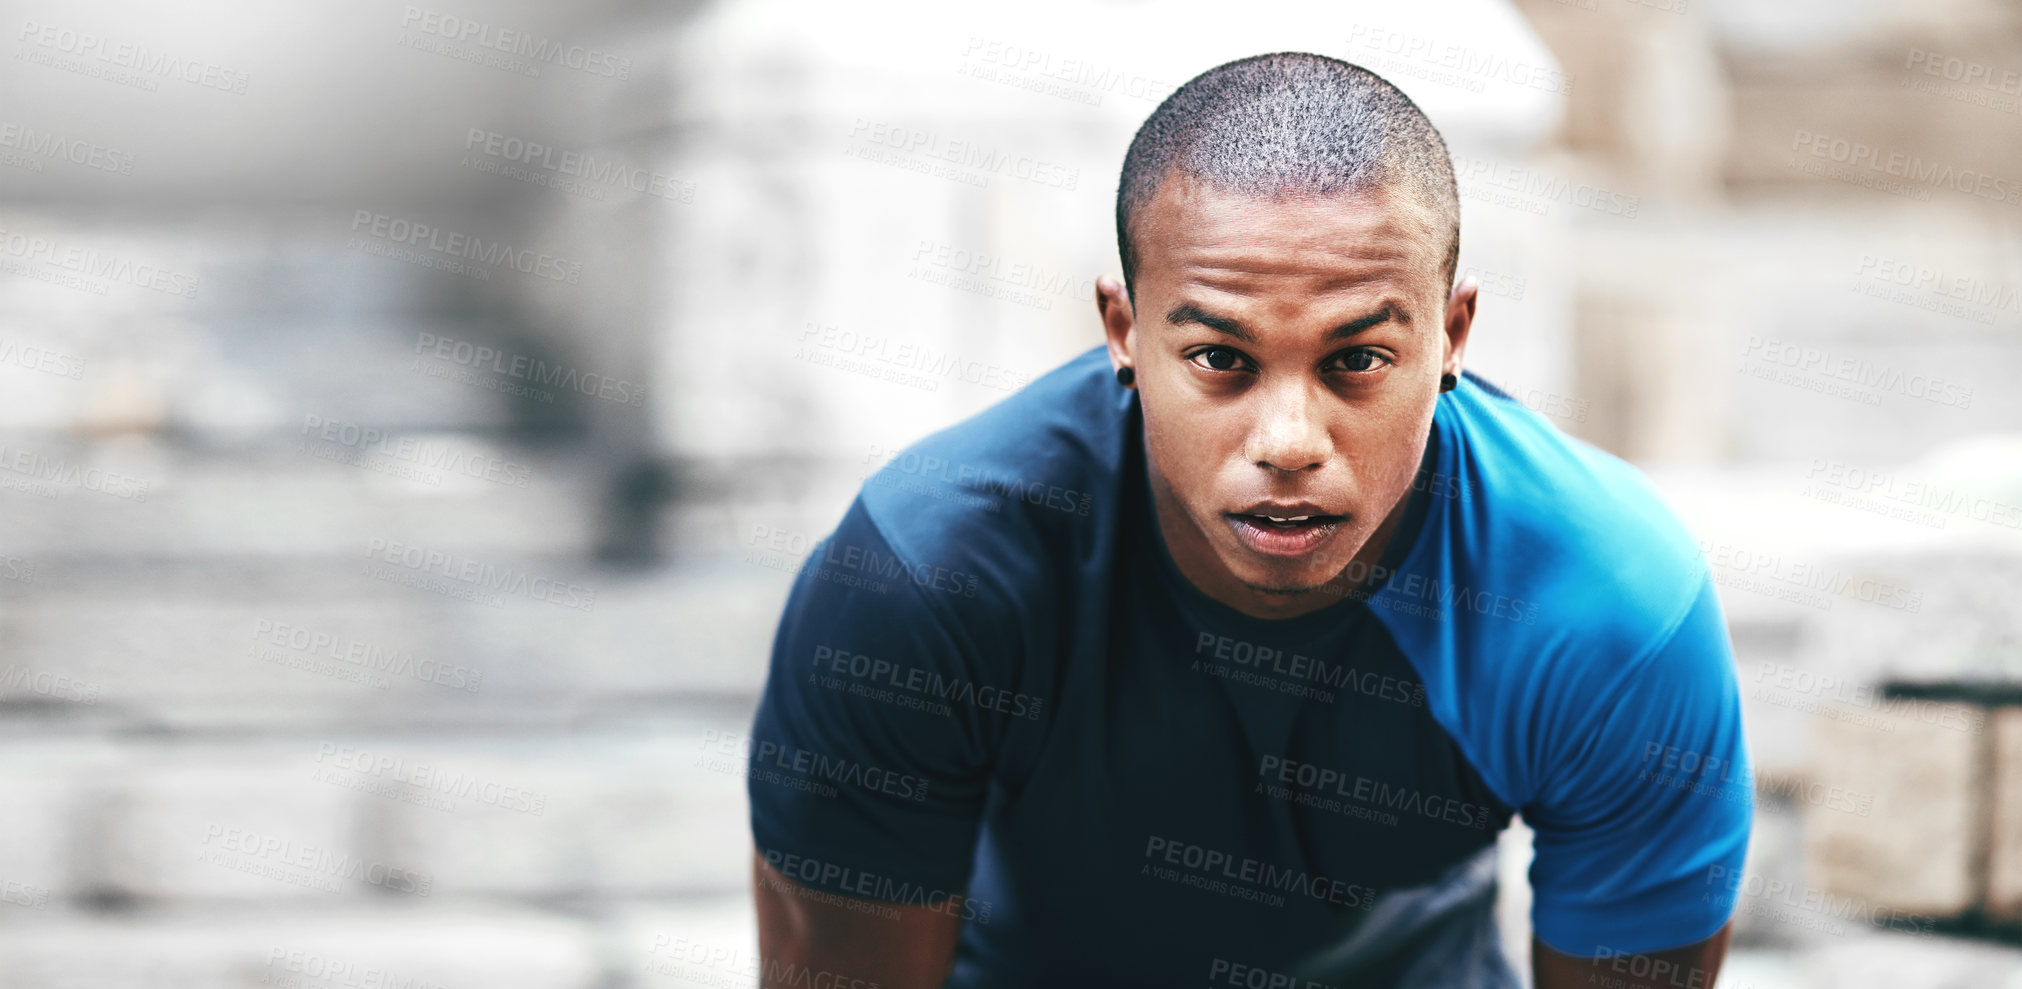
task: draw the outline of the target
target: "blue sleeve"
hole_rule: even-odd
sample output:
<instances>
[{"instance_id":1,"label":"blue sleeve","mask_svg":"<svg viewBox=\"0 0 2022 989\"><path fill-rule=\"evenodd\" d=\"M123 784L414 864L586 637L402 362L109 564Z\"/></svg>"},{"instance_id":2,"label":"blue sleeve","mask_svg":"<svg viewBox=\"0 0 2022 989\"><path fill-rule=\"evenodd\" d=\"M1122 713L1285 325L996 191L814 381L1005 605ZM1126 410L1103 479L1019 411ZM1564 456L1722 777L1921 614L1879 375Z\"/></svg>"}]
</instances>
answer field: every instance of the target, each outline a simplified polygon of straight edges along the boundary
<instances>
[{"instance_id":1,"label":"blue sleeve","mask_svg":"<svg viewBox=\"0 0 2022 989\"><path fill-rule=\"evenodd\" d=\"M1533 928L1539 939L1559 952L1583 958L1618 952L1651 952L1693 944L1714 934L1728 919L1732 900L1709 877L1740 872L1752 824L1753 788L1734 665L1717 597L1709 579L1676 627L1603 695L1585 696L1569 721L1583 726L1568 736L1524 816L1535 832Z\"/></svg>"},{"instance_id":2,"label":"blue sleeve","mask_svg":"<svg viewBox=\"0 0 2022 989\"><path fill-rule=\"evenodd\" d=\"M750 735L747 787L755 846L773 867L803 885L870 899L930 904L963 890L968 880L989 776L992 742L988 721L1006 714L974 703L978 689L992 686L950 602L974 597L975 585L943 570L919 569L898 557L858 500L832 535L813 549L794 583L773 643L769 674Z\"/></svg>"}]
</instances>

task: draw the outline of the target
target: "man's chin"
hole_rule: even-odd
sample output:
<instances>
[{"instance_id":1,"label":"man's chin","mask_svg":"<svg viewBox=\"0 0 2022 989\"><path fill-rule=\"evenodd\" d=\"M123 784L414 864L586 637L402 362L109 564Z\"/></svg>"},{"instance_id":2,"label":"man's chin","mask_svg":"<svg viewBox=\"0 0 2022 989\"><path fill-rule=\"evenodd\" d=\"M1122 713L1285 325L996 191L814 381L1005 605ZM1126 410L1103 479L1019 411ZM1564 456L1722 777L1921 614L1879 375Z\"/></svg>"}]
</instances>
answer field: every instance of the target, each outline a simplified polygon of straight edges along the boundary
<instances>
[{"instance_id":1,"label":"man's chin","mask_svg":"<svg viewBox=\"0 0 2022 989\"><path fill-rule=\"evenodd\" d=\"M1325 584L1279 585L1262 584L1243 581L1243 585L1256 593L1284 599L1293 599L1323 589Z\"/></svg>"},{"instance_id":2,"label":"man's chin","mask_svg":"<svg viewBox=\"0 0 2022 989\"><path fill-rule=\"evenodd\" d=\"M1255 592L1276 597L1291 598L1327 590L1335 572L1309 566L1274 568L1253 568L1246 571L1232 571L1244 586Z\"/></svg>"},{"instance_id":3,"label":"man's chin","mask_svg":"<svg viewBox=\"0 0 2022 989\"><path fill-rule=\"evenodd\" d=\"M1291 599L1314 594L1337 597L1347 593L1342 582L1351 575L1344 571L1352 564L1352 557L1338 562L1328 559L1271 560L1261 565L1254 555L1242 551L1238 561L1225 556L1223 561L1229 572L1238 582L1253 592L1277 599Z\"/></svg>"}]
</instances>

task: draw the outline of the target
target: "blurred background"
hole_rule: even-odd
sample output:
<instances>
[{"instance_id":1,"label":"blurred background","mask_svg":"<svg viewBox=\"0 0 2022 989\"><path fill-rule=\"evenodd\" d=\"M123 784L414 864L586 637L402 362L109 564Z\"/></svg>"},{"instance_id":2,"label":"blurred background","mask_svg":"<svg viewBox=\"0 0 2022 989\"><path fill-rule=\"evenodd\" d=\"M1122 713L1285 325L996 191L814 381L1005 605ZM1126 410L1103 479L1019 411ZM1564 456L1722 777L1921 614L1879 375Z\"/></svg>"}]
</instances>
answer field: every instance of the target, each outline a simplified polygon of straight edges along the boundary
<instances>
[{"instance_id":1,"label":"blurred background","mask_svg":"<svg viewBox=\"0 0 2022 989\"><path fill-rule=\"evenodd\" d=\"M1757 769L1758 820L1747 873L1720 890L1737 908L1725 987L2022 987L2022 714L2022 540L2022 84L2022 4L2009 0L1452 0L1445 2L814 3L795 0L115 3L4 0L0 22L0 986L641 987L753 983L742 742L791 573L883 460L1098 343L1091 279L1119 272L1109 210L1133 128L1180 82L1226 59L1302 49L1366 64L1414 95L1450 140L1464 197L1462 270L1484 286L1470 364L1570 432L1643 466L1702 539L1731 623ZM1511 953L1527 951L1524 830L1504 839L1504 922Z\"/></svg>"}]
</instances>

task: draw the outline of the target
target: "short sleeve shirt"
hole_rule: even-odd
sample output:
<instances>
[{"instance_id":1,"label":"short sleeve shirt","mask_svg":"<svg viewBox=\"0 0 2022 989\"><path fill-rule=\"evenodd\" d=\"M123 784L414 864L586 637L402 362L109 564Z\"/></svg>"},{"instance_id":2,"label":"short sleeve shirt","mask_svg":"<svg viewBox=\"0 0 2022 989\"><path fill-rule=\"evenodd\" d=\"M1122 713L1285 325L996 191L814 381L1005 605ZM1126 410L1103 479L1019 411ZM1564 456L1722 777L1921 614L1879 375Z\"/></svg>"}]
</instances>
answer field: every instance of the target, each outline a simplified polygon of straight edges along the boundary
<instances>
[{"instance_id":1,"label":"short sleeve shirt","mask_svg":"<svg viewBox=\"0 0 2022 989\"><path fill-rule=\"evenodd\" d=\"M980 414L922 440L871 474L836 528L801 565L778 628L749 753L750 822L761 855L810 894L868 912L893 903L944 909L964 917L951 986L1240 984L1276 976L1327 985L1514 985L1493 928L1494 841L1516 812L1535 830L1532 926L1543 943L1570 955L1661 950L1708 938L1729 916L1712 878L1741 869L1753 803L1733 661L1719 606L1696 545L1633 467L1575 440L1473 374L1441 398L1404 517L1365 589L1291 620L1254 619L1205 595L1178 571L1154 523L1136 391L1118 387L1096 347Z\"/></svg>"}]
</instances>

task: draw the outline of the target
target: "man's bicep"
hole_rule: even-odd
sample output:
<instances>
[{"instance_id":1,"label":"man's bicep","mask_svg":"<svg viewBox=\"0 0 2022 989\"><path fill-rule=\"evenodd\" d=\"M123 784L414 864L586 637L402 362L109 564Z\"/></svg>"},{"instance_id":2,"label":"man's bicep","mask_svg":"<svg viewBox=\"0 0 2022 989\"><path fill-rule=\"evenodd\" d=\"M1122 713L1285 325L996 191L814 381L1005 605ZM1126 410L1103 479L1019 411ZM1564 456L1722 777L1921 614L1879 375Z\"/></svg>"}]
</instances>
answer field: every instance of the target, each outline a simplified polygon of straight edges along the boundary
<instances>
[{"instance_id":1,"label":"man's bicep","mask_svg":"<svg viewBox=\"0 0 2022 989\"><path fill-rule=\"evenodd\" d=\"M1753 790L1732 657L1718 603L1709 581L1668 639L1635 668L1621 689L1595 699L1586 736L1569 742L1579 755L1566 761L1534 805L1523 809L1535 832L1533 924L1537 938L1561 954L1580 957L1669 950L1702 942L1721 928L1732 912L1731 881L1742 868L1752 821Z\"/></svg>"},{"instance_id":2,"label":"man's bicep","mask_svg":"<svg viewBox=\"0 0 2022 989\"><path fill-rule=\"evenodd\" d=\"M961 893L968 879L992 762L993 728L972 703L976 682L992 680L958 613L904 576L875 580L851 568L822 566L824 560L892 554L858 506L813 554L795 584L775 639L768 679L751 732L748 766L753 835L760 854L772 868L809 887L850 896L897 901Z\"/></svg>"}]
</instances>

